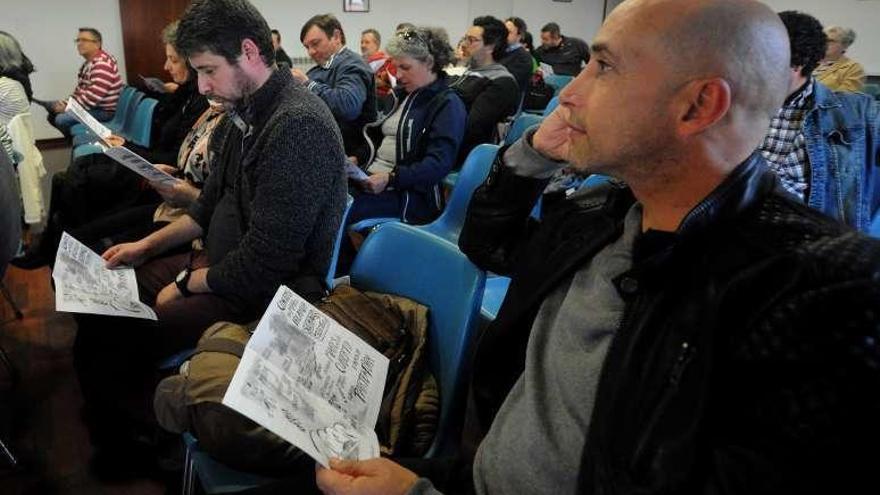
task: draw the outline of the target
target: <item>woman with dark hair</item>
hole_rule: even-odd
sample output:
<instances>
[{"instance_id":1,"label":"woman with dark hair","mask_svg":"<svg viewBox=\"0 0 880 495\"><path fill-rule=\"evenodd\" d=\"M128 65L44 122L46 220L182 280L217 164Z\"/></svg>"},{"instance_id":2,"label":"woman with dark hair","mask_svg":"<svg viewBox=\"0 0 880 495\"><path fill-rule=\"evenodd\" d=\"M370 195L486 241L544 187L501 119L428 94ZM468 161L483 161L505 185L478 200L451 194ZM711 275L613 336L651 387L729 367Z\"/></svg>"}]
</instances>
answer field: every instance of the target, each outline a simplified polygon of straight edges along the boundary
<instances>
[{"instance_id":1,"label":"woman with dark hair","mask_svg":"<svg viewBox=\"0 0 880 495\"><path fill-rule=\"evenodd\" d=\"M448 88L443 68L452 61L453 53L446 32L438 28L417 28L397 32L386 46L386 51L392 58L397 69L396 103L385 119L365 127L365 133L369 138L370 149L369 160L360 166L370 174L365 180L357 182L352 193L355 200L348 218L349 223L376 217L396 217L407 223L422 224L435 219L443 208L440 182L453 168L464 133L467 115L464 104L456 93Z\"/></svg>"},{"instance_id":2,"label":"woman with dark hair","mask_svg":"<svg viewBox=\"0 0 880 495\"><path fill-rule=\"evenodd\" d=\"M151 187L145 187L141 177L102 154L93 154L77 158L63 174L53 176L51 207L48 224L41 238L29 248L26 255L13 261L14 265L27 269L38 268L52 261L62 232L71 230L106 215L136 206L149 206L154 209L164 198ZM178 163L178 154L187 135L208 107L207 99L198 92L196 72L176 50L177 21L165 28L162 35L166 56L165 68L178 88L173 93L153 95L160 100L154 110L151 131L151 148L143 148L133 143L127 143L124 138L113 135L107 140L115 146L126 146L153 163L171 169Z\"/></svg>"}]
</instances>

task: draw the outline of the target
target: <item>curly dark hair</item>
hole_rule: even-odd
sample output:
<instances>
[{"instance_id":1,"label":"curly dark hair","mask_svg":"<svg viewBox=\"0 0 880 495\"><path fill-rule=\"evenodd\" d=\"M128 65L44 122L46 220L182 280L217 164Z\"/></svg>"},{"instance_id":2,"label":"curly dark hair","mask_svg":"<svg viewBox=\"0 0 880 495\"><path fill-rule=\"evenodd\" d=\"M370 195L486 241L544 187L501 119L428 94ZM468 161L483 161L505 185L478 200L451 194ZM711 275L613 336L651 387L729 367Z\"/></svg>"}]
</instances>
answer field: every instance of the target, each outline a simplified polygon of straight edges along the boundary
<instances>
[{"instance_id":1,"label":"curly dark hair","mask_svg":"<svg viewBox=\"0 0 880 495\"><path fill-rule=\"evenodd\" d=\"M791 67L802 67L800 72L802 76L809 77L825 55L827 40L822 24L815 18L807 14L796 11L784 11L778 13L788 32L791 49Z\"/></svg>"},{"instance_id":2,"label":"curly dark hair","mask_svg":"<svg viewBox=\"0 0 880 495\"><path fill-rule=\"evenodd\" d=\"M256 8L246 0L194 0L186 10L179 22L175 47L184 57L190 57L194 54L208 51L224 57L231 64L236 64L238 57L242 54L241 46L244 39L250 39L258 47L260 55L265 65L270 66L274 63L274 51L271 41L271 31L265 20Z\"/></svg>"}]
</instances>

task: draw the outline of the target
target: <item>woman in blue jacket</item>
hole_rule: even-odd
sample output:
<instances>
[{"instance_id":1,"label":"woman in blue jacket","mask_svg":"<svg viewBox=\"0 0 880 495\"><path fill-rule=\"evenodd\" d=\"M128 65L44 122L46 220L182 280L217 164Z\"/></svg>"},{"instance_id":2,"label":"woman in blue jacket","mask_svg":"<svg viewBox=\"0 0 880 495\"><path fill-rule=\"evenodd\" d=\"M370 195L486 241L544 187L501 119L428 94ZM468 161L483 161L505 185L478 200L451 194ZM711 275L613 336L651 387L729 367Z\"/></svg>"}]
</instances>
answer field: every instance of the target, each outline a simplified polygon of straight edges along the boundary
<instances>
[{"instance_id":1,"label":"woman in blue jacket","mask_svg":"<svg viewBox=\"0 0 880 495\"><path fill-rule=\"evenodd\" d=\"M367 165L360 165L369 175L363 180L353 180L352 194L355 199L348 219L349 224L368 218L383 217L396 217L407 223L421 224L429 222L438 216L444 206L439 184L453 168L464 133L467 116L465 106L456 93L448 89L443 68L451 61L453 53L445 31L438 28L416 28L397 32L386 48L397 68L395 96L396 104L385 118L364 128L371 150Z\"/></svg>"}]
</instances>

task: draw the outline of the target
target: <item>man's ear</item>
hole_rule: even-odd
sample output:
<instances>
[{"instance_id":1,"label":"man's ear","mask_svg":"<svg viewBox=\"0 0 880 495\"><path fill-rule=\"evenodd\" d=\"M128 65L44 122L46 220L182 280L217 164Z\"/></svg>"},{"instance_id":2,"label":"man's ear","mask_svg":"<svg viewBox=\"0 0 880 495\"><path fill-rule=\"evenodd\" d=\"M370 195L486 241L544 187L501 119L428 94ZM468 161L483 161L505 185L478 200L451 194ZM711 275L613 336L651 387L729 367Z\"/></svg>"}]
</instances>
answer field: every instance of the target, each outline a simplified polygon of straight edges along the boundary
<instances>
[{"instance_id":1,"label":"man's ear","mask_svg":"<svg viewBox=\"0 0 880 495\"><path fill-rule=\"evenodd\" d=\"M714 78L694 80L686 84L679 92L678 101L677 124L679 136L686 137L698 134L712 126L726 116L731 106L731 90L730 85L725 79Z\"/></svg>"},{"instance_id":2,"label":"man's ear","mask_svg":"<svg viewBox=\"0 0 880 495\"><path fill-rule=\"evenodd\" d=\"M258 47L253 40L246 38L242 40L241 47L241 52L243 57L248 61L252 61L260 57L260 52Z\"/></svg>"}]
</instances>

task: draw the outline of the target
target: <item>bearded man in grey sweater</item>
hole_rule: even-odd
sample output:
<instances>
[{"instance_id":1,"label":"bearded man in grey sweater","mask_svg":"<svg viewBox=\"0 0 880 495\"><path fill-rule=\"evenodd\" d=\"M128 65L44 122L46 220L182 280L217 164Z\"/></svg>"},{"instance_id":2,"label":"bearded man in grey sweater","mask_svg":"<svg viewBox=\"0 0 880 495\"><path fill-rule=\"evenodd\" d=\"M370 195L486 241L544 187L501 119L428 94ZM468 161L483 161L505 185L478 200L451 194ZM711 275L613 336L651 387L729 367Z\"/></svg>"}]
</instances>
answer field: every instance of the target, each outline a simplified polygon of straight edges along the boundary
<instances>
[{"instance_id":1,"label":"bearded man in grey sweater","mask_svg":"<svg viewBox=\"0 0 880 495\"><path fill-rule=\"evenodd\" d=\"M116 405L153 367L154 360L194 345L203 331L215 321L248 322L260 315L281 283L289 286L310 300L324 293L323 280L328 268L345 204L344 156L340 134L329 110L317 97L296 83L287 70L276 70L269 26L256 9L245 0L196 0L180 20L177 48L198 72L200 92L224 103L229 111L212 135L209 157L214 170L197 201L181 218L140 241L112 246L103 255L109 267L125 264L137 266L141 299L157 312L157 323L91 316L81 317L74 357L90 415L93 442L111 452L130 447L119 433L133 430L124 423L126 415ZM198 237L204 240L204 250L192 251L185 247ZM125 326L125 337L106 328ZM177 248L178 254L157 257Z\"/></svg>"}]
</instances>

